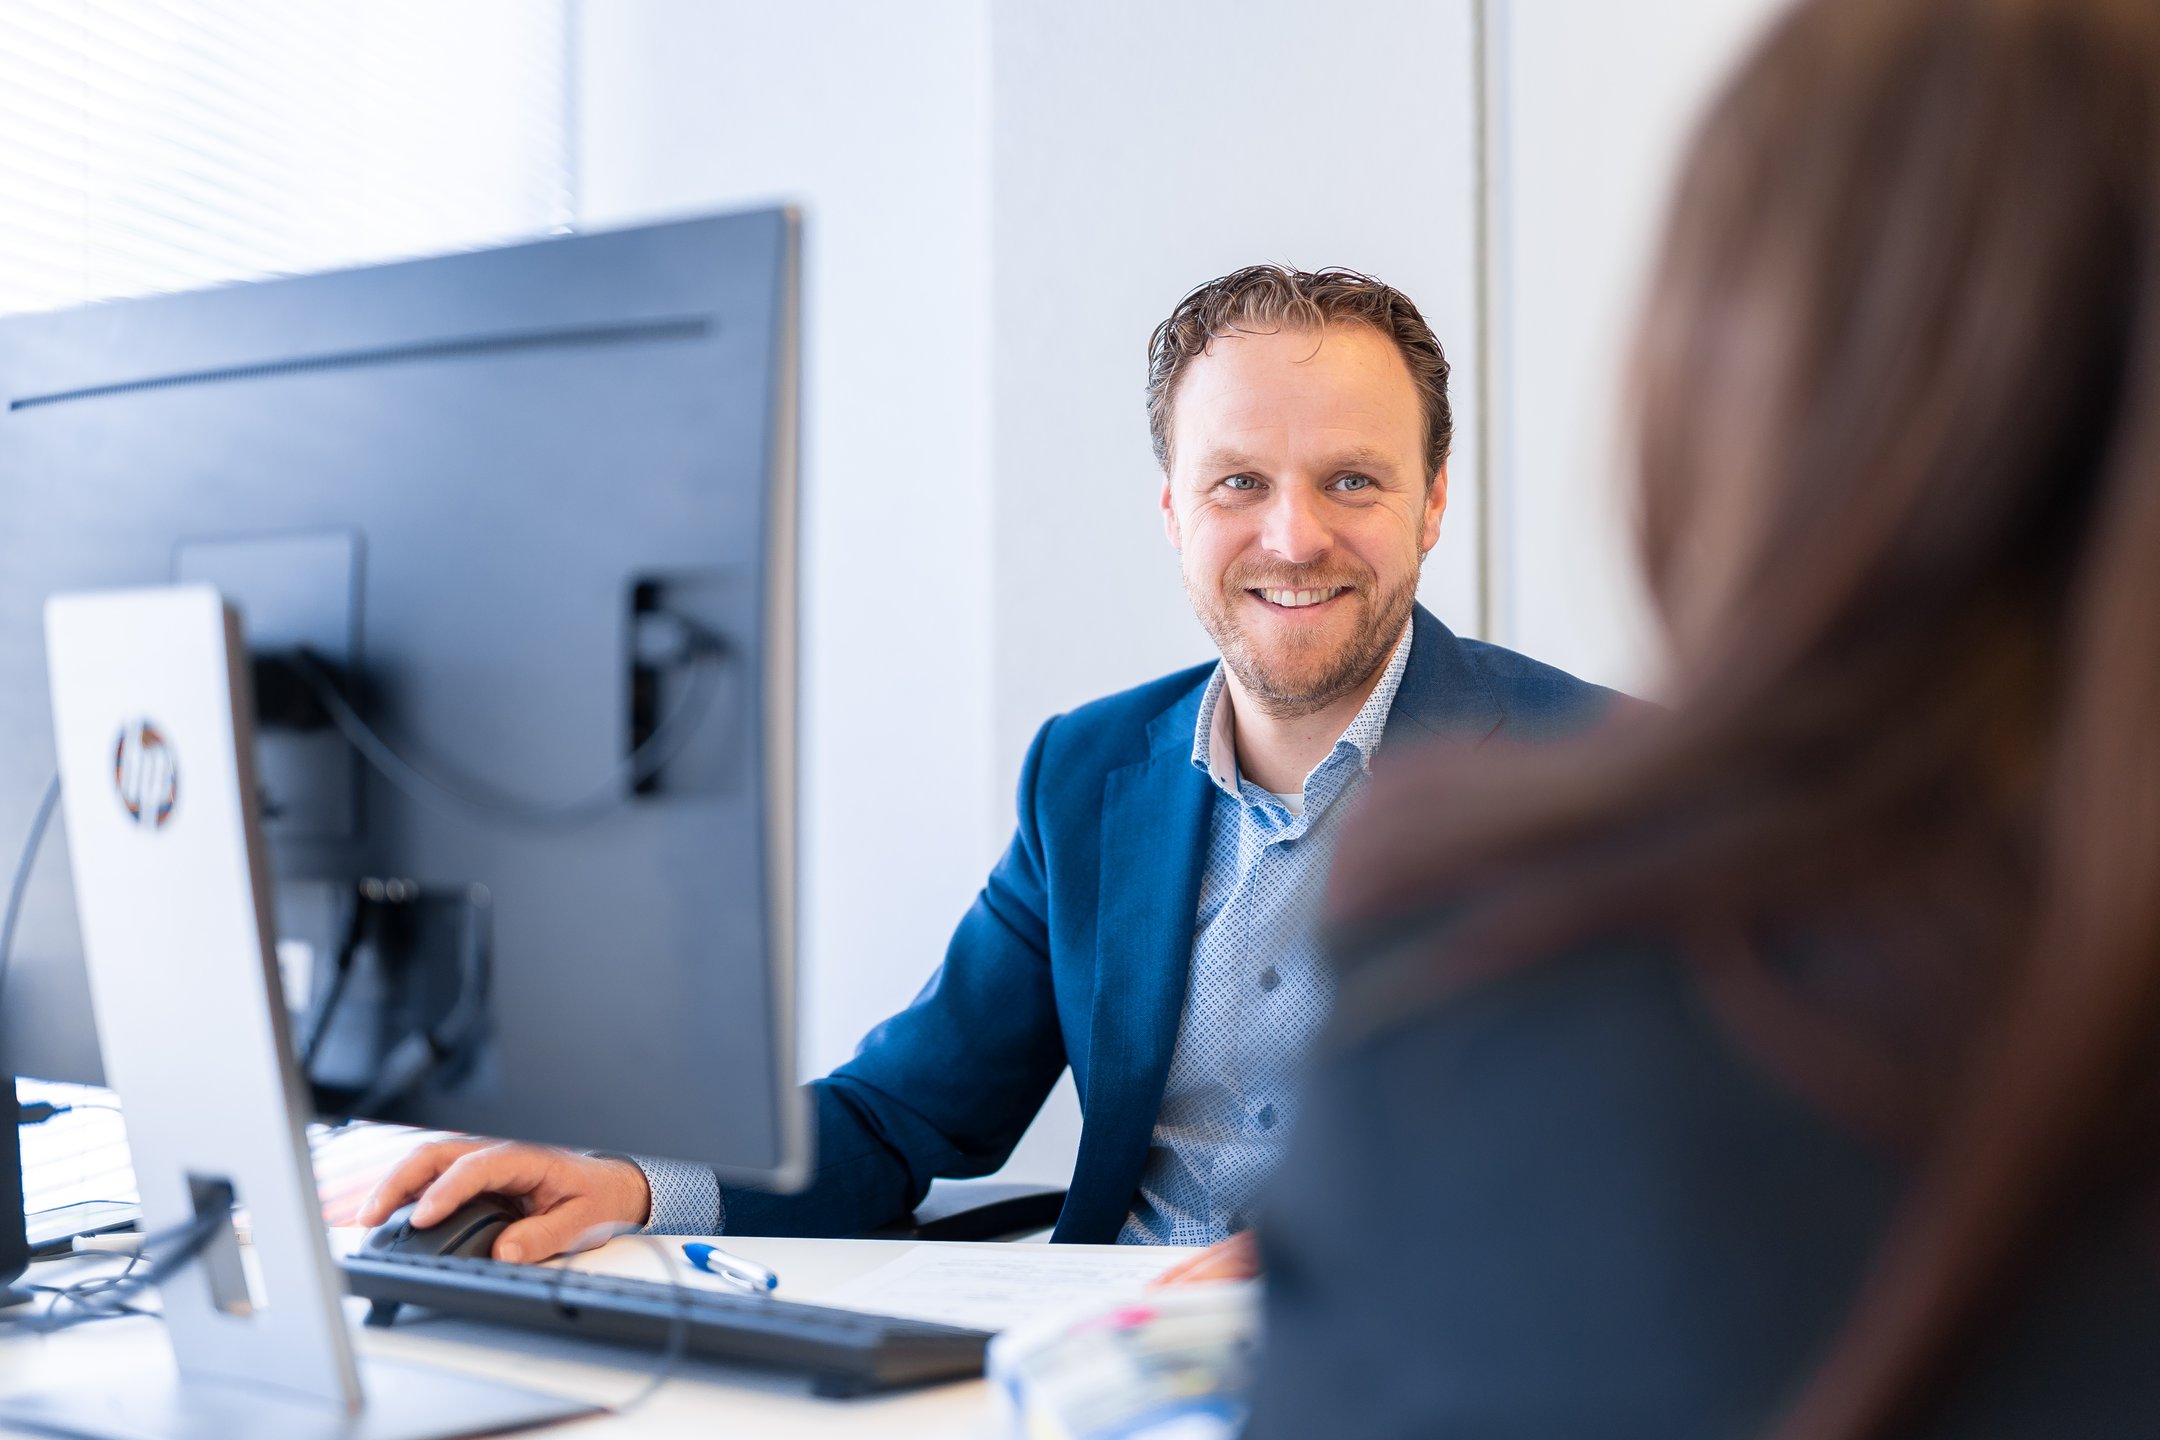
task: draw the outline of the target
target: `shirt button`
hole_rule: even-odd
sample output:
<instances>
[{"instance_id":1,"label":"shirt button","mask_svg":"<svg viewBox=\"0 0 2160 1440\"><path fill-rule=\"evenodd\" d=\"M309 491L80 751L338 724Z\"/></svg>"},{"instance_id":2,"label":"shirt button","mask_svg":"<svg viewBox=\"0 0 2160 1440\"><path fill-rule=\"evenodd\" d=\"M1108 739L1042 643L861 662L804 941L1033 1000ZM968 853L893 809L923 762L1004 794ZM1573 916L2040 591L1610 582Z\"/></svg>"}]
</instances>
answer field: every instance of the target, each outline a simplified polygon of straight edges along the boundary
<instances>
[{"instance_id":1,"label":"shirt button","mask_svg":"<svg viewBox=\"0 0 2160 1440\"><path fill-rule=\"evenodd\" d=\"M1275 1110L1271 1103L1263 1106L1255 1117L1257 1124L1263 1129L1271 1129L1275 1121Z\"/></svg>"},{"instance_id":2,"label":"shirt button","mask_svg":"<svg viewBox=\"0 0 2160 1440\"><path fill-rule=\"evenodd\" d=\"M1265 992L1274 990L1280 983L1280 976L1276 968L1271 965L1263 969L1258 978L1259 987Z\"/></svg>"}]
</instances>

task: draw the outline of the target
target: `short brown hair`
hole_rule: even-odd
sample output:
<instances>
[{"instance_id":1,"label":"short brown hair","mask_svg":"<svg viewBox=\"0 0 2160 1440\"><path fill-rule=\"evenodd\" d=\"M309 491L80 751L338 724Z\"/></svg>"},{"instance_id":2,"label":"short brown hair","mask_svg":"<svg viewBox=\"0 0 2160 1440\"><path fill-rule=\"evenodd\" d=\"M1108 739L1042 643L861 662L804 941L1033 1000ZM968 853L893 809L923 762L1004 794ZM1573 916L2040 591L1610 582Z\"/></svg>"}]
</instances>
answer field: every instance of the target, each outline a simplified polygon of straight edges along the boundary
<instances>
[{"instance_id":1,"label":"short brown hair","mask_svg":"<svg viewBox=\"0 0 2160 1440\"><path fill-rule=\"evenodd\" d=\"M1403 293L1363 273L1337 267L1309 272L1271 264L1247 266L1190 291L1153 333L1150 341L1147 395L1149 424L1155 457L1166 471L1169 466L1169 428L1176 387L1187 368L1215 339L1226 334L1271 333L1285 329L1320 331L1327 323L1356 323L1368 325L1395 342L1419 396L1426 420L1427 481L1436 475L1451 451L1452 414L1447 392L1449 366L1441 346L1415 305Z\"/></svg>"}]
</instances>

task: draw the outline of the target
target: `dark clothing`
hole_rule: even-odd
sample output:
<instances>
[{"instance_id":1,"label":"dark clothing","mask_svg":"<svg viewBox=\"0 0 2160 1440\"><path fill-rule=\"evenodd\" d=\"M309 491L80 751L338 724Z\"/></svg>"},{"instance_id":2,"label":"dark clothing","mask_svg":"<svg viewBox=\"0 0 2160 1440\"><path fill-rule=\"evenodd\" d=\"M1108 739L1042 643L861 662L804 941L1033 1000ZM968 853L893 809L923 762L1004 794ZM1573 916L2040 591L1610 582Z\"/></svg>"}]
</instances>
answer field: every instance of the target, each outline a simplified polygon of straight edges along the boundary
<instances>
[{"instance_id":1,"label":"dark clothing","mask_svg":"<svg viewBox=\"0 0 2160 1440\"><path fill-rule=\"evenodd\" d=\"M1478 1436L1480 1440L1729 1440L1762 1435L1807 1382L1845 1318L1902 1183L1898 1163L1837 1129L1735 1050L1682 965L1665 953L1616 945L1517 970L1321 1060L1261 1235L1267 1270L1267 1346L1249 1438ZM2160 1284L2143 1237L2126 1221L2069 1227L2028 1292L1918 1435L2099 1439L2160 1435Z\"/></svg>"}]
</instances>

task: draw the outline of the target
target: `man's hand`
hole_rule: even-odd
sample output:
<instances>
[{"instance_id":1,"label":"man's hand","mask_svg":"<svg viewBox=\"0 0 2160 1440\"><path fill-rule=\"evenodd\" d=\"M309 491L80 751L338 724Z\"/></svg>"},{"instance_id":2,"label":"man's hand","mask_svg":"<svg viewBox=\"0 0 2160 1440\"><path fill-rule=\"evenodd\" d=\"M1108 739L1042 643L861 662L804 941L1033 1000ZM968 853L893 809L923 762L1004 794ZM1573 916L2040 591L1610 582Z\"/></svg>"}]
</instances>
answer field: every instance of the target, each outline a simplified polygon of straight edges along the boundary
<instances>
[{"instance_id":1,"label":"man's hand","mask_svg":"<svg viewBox=\"0 0 2160 1440\"><path fill-rule=\"evenodd\" d=\"M640 1168L623 1159L592 1157L538 1145L471 1139L437 1142L420 1147L384 1179L357 1212L358 1224L377 1226L408 1201L419 1198L411 1220L416 1229L432 1226L474 1196L489 1191L517 1200L527 1217L506 1227L494 1241L493 1258L512 1262L539 1261L572 1249L586 1248L645 1223L650 1207L650 1189Z\"/></svg>"},{"instance_id":2,"label":"man's hand","mask_svg":"<svg viewBox=\"0 0 2160 1440\"><path fill-rule=\"evenodd\" d=\"M1147 1288L1153 1289L1181 1285L1250 1279L1260 1275L1261 1267L1256 1234L1248 1230L1231 1236L1177 1263L1155 1278Z\"/></svg>"}]
</instances>

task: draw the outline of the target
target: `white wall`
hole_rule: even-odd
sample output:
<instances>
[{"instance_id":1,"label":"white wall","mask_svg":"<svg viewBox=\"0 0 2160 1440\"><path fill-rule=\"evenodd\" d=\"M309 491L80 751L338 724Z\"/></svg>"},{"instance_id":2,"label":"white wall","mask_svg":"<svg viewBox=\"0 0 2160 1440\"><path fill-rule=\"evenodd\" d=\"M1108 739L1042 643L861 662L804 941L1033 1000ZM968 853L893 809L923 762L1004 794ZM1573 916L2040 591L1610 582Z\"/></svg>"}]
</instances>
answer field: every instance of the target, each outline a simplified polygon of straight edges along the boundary
<instances>
[{"instance_id":1,"label":"white wall","mask_svg":"<svg viewBox=\"0 0 2160 1440\"><path fill-rule=\"evenodd\" d=\"M1496 639L1589 678L1635 690L1654 680L1656 648L1647 608L1636 585L1618 407L1625 387L1624 354L1679 149L1713 88L1777 4L1770 0L1662 0L1655 6L1614 4L1609 0L1492 0L1497 345L1494 589Z\"/></svg>"},{"instance_id":2,"label":"white wall","mask_svg":"<svg viewBox=\"0 0 2160 1440\"><path fill-rule=\"evenodd\" d=\"M1146 336L1188 287L1255 259L1358 266L1401 286L1419 302L1456 363L1455 499L1422 594L1458 631L1476 633L1477 354L1472 0L947 0L898 6L871 0L608 0L582 9L583 219L594 226L785 196L807 207L805 1070L822 1073L921 984L1011 829L1011 791L1028 737L1050 713L1210 656L1158 524L1142 397ZM1651 8L1585 0L1488 0L1496 374L1494 637L1601 681L1641 685L1652 651L1633 585L1610 426L1638 277L1683 124L1769 0L1681 0ZM1015 1158L1011 1174L1063 1179L1078 1129L1068 1084Z\"/></svg>"},{"instance_id":3,"label":"white wall","mask_svg":"<svg viewBox=\"0 0 2160 1440\"><path fill-rule=\"evenodd\" d=\"M1357 76L1313 63L1310 6L1290 0L1124 0L1077 6L1027 0L919 5L612 0L584 6L581 91L584 221L595 226L785 195L809 210L806 467L806 1068L821 1073L925 978L1012 825L1012 788L1029 735L1051 713L1209 656L1158 521L1142 399L1146 336L1188 287L1255 259L1364 267L1408 290L1458 356L1465 449L1471 393L1468 1L1358 0L1329 6L1329 26L1357 36ZM1424 591L1451 621L1474 620L1467 479ZM1008 1172L1060 1180L1068 1173L1078 1120L1067 1084Z\"/></svg>"},{"instance_id":4,"label":"white wall","mask_svg":"<svg viewBox=\"0 0 2160 1440\"><path fill-rule=\"evenodd\" d=\"M1048 715L1214 655L1187 602L1156 510L1160 476L1149 449L1143 398L1147 336L1192 286L1254 261L1351 266L1380 276L1412 295L1457 361L1459 434L1471 412L1471 77L1467 3L1337 0L1326 9L1328 27L1358 37L1355 73L1314 61L1314 6L1294 0L1099 0L1099 4L999 3L993 17L993 731L994 795L1004 816L1026 742ZM1468 629L1475 620L1473 441L1465 433L1458 491L1421 591L1446 619ZM1063 1174L1078 1127L1068 1085L1012 1162L1017 1173Z\"/></svg>"},{"instance_id":5,"label":"white wall","mask_svg":"<svg viewBox=\"0 0 2160 1440\"><path fill-rule=\"evenodd\" d=\"M806 1073L822 1073L847 1056L865 1029L905 1003L926 978L1005 837L991 828L991 532L987 395L989 323L987 9L980 0L786 5L678 0L608 0L581 6L580 70L582 221L592 227L781 199L805 206L803 857L803 1056Z\"/></svg>"},{"instance_id":6,"label":"white wall","mask_svg":"<svg viewBox=\"0 0 2160 1440\"><path fill-rule=\"evenodd\" d=\"M1468 4L1412 0L1338 0L1325 8L1327 30L1356 38L1355 64L1316 55L1316 8L1303 0L1103 0L1087 5L1001 3L994 17L994 455L996 503L996 734L1002 777L1012 776L1030 733L1048 714L1214 654L1186 601L1155 507L1161 476L1150 454L1143 407L1146 338L1193 285L1254 261L1350 266L1381 276L1417 300L1456 363L1460 483L1422 592L1446 619L1474 625L1473 468L1471 118Z\"/></svg>"}]
</instances>

